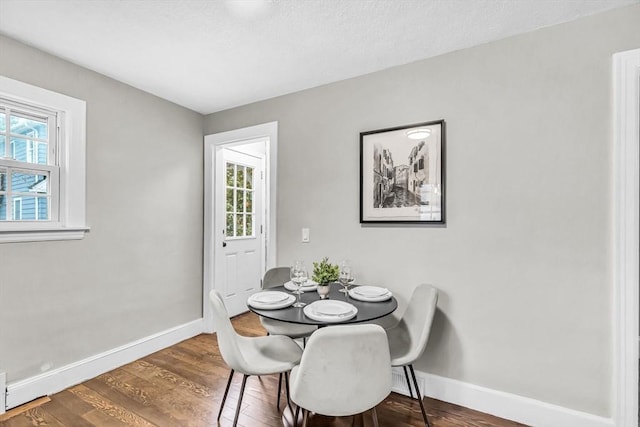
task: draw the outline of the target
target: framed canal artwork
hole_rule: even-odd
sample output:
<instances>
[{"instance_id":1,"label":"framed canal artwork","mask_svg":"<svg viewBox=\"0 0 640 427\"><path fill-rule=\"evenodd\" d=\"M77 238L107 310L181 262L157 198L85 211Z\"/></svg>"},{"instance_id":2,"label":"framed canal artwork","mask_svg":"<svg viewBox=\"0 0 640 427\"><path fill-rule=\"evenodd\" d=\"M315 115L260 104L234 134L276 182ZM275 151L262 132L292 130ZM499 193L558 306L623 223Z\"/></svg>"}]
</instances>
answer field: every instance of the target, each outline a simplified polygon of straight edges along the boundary
<instances>
[{"instance_id":1,"label":"framed canal artwork","mask_svg":"<svg viewBox=\"0 0 640 427\"><path fill-rule=\"evenodd\" d=\"M422 224L445 224L445 124L444 120L434 121L365 132L360 133L360 223L399 223Z\"/></svg>"}]
</instances>

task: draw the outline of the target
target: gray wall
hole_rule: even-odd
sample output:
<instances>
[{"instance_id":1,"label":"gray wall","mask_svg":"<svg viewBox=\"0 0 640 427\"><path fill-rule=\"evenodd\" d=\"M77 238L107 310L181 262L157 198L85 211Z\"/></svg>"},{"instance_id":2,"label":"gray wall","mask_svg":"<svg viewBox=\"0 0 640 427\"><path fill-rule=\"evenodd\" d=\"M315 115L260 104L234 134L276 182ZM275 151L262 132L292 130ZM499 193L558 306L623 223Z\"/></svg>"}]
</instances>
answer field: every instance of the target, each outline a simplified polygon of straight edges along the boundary
<instances>
[{"instance_id":1,"label":"gray wall","mask_svg":"<svg viewBox=\"0 0 640 427\"><path fill-rule=\"evenodd\" d=\"M633 6L500 41L333 84L205 116L205 135L274 120L279 121L278 184L278 263L285 264L298 257L311 261L328 255L334 261L349 257L358 271L361 282L387 285L394 290L404 305L414 285L428 281L441 289L440 308L428 348L416 368L435 374L604 416L611 416L612 360L612 155L611 54L640 46L640 6ZM362 227L358 222L359 132L443 118L447 123L447 225L443 228L409 227ZM311 243L300 243L300 228L311 228Z\"/></svg>"},{"instance_id":2,"label":"gray wall","mask_svg":"<svg viewBox=\"0 0 640 427\"><path fill-rule=\"evenodd\" d=\"M79 241L0 244L0 371L6 371L8 382L20 380L82 359L201 317L202 271L203 136L201 115L4 37L0 37L0 74L87 101L87 221L92 231Z\"/></svg>"}]
</instances>

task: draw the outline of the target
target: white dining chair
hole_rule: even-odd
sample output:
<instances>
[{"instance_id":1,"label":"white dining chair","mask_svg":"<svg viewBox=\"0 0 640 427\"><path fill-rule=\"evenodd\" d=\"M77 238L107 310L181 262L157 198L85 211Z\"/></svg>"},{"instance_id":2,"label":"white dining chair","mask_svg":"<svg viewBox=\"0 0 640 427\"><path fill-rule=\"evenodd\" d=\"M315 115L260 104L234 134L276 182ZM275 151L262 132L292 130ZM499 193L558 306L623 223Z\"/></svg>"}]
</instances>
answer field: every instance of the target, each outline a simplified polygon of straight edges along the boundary
<instances>
[{"instance_id":1,"label":"white dining chair","mask_svg":"<svg viewBox=\"0 0 640 427\"><path fill-rule=\"evenodd\" d=\"M311 334L317 330L317 326L305 325L298 324L280 321L260 316L259 319L262 325L269 335L282 335L287 336L293 339L298 339L302 338L303 346L306 345L306 340ZM281 286L290 280L290 267L275 267L266 271L263 277L261 289L269 289L277 286ZM286 374L279 374L278 385L278 395L279 397L282 385L283 375L285 376L285 385L286 383ZM280 403L279 398L277 402L278 408ZM288 398L288 405L290 403Z\"/></svg>"},{"instance_id":2,"label":"white dining chair","mask_svg":"<svg viewBox=\"0 0 640 427\"><path fill-rule=\"evenodd\" d=\"M396 367L402 367L412 399L414 397L406 368L410 371L417 397L426 427L430 426L424 406L422 394L419 389L414 370L413 364L423 353L426 347L436 309L438 294L437 289L430 285L422 284L415 288L404 313L397 324L386 330L391 356L391 366Z\"/></svg>"},{"instance_id":3,"label":"white dining chair","mask_svg":"<svg viewBox=\"0 0 640 427\"><path fill-rule=\"evenodd\" d=\"M299 363L302 353L301 347L288 337L280 336L247 337L238 335L232 325L222 298L217 291L212 290L209 295L213 312L214 326L216 331L218 344L222 358L231 369L217 418L219 420L221 416L235 371L243 373L243 378L233 423L236 427L238 419L247 378L252 375L265 375L286 373Z\"/></svg>"},{"instance_id":4,"label":"white dining chair","mask_svg":"<svg viewBox=\"0 0 640 427\"><path fill-rule=\"evenodd\" d=\"M307 337L317 330L317 326L295 324L267 318L260 316L260 322L269 335L284 335L294 339L301 338L305 341ZM270 269L265 272L262 282L262 289L269 289L277 286L281 286L290 280L290 267L276 267Z\"/></svg>"},{"instance_id":5,"label":"white dining chair","mask_svg":"<svg viewBox=\"0 0 640 427\"><path fill-rule=\"evenodd\" d=\"M303 413L303 427L307 425L309 411L328 416L347 416L359 414L371 409L374 425L378 425L375 407L391 393L392 379L389 349L384 329L378 325L364 324L326 327L320 329L309 338L299 366L294 367L290 375L291 400L298 406L294 419L298 420L300 407Z\"/></svg>"}]
</instances>

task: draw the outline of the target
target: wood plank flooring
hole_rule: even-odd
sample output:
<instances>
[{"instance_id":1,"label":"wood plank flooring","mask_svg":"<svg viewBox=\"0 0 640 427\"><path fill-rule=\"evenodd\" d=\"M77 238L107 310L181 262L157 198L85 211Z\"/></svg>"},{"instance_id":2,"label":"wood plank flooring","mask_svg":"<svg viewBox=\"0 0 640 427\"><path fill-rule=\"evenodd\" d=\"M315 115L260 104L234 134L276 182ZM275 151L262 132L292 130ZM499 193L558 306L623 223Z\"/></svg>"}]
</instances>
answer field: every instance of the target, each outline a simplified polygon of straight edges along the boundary
<instances>
[{"instance_id":1,"label":"wood plank flooring","mask_svg":"<svg viewBox=\"0 0 640 427\"><path fill-rule=\"evenodd\" d=\"M174 427L231 426L240 386L241 375L237 374L230 390L226 406L219 423L216 419L229 371L219 352L215 335L202 334L51 396L32 405L14 409L0 417L0 427L52 426L76 427L93 426L163 426ZM283 427L282 412L276 408L277 376L250 377L247 383L238 425L246 427ZM432 427L514 427L523 425L441 401L425 398L425 404ZM424 426L418 401L393 393L376 408L380 425L387 427L415 427ZM256 316L248 312L233 319L234 326L240 335L257 336L265 334ZM334 427L350 427L353 419L313 416L309 426ZM372 425L370 413L356 419L356 425ZM284 408L286 400L283 395L280 408Z\"/></svg>"}]
</instances>

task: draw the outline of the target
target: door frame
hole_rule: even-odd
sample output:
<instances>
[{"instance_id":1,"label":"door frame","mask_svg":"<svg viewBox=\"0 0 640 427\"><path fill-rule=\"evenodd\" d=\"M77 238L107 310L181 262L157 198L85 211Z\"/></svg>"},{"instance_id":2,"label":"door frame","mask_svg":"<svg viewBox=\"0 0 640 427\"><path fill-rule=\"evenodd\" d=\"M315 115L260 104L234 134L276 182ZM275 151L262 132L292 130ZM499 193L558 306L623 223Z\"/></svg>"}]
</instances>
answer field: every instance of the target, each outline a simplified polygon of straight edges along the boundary
<instances>
[{"instance_id":1,"label":"door frame","mask_svg":"<svg viewBox=\"0 0 640 427\"><path fill-rule=\"evenodd\" d=\"M204 184L204 213L203 296L203 315L205 332L214 332L213 317L210 306L208 296L211 290L215 289L214 272L216 248L222 247L215 240L215 210L213 206L215 198L215 164L216 148L224 146L233 146L243 142L262 138L266 138L265 179L265 196L263 201L266 214L264 225L266 269L276 265L277 231L277 145L278 123L275 121L262 124L208 135L204 136L204 159L205 163Z\"/></svg>"},{"instance_id":2,"label":"door frame","mask_svg":"<svg viewBox=\"0 0 640 427\"><path fill-rule=\"evenodd\" d=\"M614 147L613 151L614 159L613 195L614 255L613 263L614 283L613 295L614 355L614 422L617 427L638 427L639 333L640 304L639 257L640 238L639 199L640 184L639 177L640 98L640 49L615 54L613 58L614 96Z\"/></svg>"}]
</instances>

